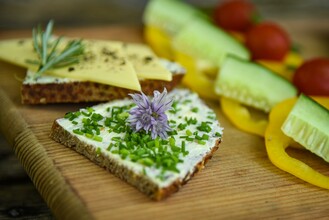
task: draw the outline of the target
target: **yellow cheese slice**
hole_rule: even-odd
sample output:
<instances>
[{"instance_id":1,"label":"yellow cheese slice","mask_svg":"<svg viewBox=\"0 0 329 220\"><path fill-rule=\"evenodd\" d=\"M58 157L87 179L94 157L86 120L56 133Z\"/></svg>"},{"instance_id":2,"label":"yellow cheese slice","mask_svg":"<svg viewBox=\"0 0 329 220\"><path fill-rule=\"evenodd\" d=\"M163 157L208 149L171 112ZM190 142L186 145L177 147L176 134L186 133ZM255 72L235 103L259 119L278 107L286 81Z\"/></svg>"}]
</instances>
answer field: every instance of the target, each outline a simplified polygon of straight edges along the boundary
<instances>
[{"instance_id":1,"label":"yellow cheese slice","mask_svg":"<svg viewBox=\"0 0 329 220\"><path fill-rule=\"evenodd\" d=\"M122 43L112 42L108 41L92 40L84 41L86 49L84 60L78 64L71 67L56 69L52 70L49 74L60 77L67 78L92 81L124 88L136 90L140 91L141 89L139 81L132 63L128 61L125 54L122 49Z\"/></svg>"},{"instance_id":2,"label":"yellow cheese slice","mask_svg":"<svg viewBox=\"0 0 329 220\"><path fill-rule=\"evenodd\" d=\"M83 40L86 49L85 58L78 64L72 66L50 70L43 74L65 78L69 78L96 82L129 89L141 91L141 88L138 79L148 79L170 81L172 80L172 75L170 71L163 67L154 53L147 45L134 43L125 43L117 41L93 40ZM0 59L29 69L33 71L37 71L37 65L30 64L27 60L38 60L37 54L34 51L31 37L25 39L17 39L0 41ZM62 40L67 42L67 38Z\"/></svg>"},{"instance_id":3,"label":"yellow cheese slice","mask_svg":"<svg viewBox=\"0 0 329 220\"><path fill-rule=\"evenodd\" d=\"M148 46L144 44L130 43L128 44L124 43L123 48L125 51L127 55L128 59L133 65L136 71L139 78L146 79L150 79L170 81L172 80L172 75L170 71L163 67L154 52Z\"/></svg>"},{"instance_id":4,"label":"yellow cheese slice","mask_svg":"<svg viewBox=\"0 0 329 220\"><path fill-rule=\"evenodd\" d=\"M33 70L37 70L37 66L28 63L27 60L37 60L38 58L36 53L34 52L31 38L24 38L20 39L16 39L4 40L0 41L0 59L19 66L28 68L29 69Z\"/></svg>"},{"instance_id":5,"label":"yellow cheese slice","mask_svg":"<svg viewBox=\"0 0 329 220\"><path fill-rule=\"evenodd\" d=\"M84 40L86 51L83 61L72 66L50 70L46 74L59 77L90 81L96 82L139 91L141 90L140 84L135 70L131 62L127 60L126 55L122 48L123 44L118 42L95 40ZM11 40L0 41L0 59L36 71L38 67L25 61L28 60L37 60L37 56L33 49L32 43L32 39L15 39Z\"/></svg>"}]
</instances>

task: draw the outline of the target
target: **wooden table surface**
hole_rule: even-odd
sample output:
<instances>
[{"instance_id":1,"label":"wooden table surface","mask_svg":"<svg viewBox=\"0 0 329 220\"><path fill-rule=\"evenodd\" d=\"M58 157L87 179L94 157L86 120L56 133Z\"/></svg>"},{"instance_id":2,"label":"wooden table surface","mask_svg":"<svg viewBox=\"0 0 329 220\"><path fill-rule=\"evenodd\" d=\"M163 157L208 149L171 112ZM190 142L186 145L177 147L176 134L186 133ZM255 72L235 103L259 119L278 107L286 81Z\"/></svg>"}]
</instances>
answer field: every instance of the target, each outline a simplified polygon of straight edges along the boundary
<instances>
[{"instance_id":1,"label":"wooden table surface","mask_svg":"<svg viewBox=\"0 0 329 220\"><path fill-rule=\"evenodd\" d=\"M93 164L83 157L53 141L48 137L50 128L54 119L63 116L65 112L75 110L88 104L66 104L34 106L21 105L19 95L21 82L16 79L24 76L25 70L0 61L0 130L44 200L58 219L69 218L123 219L127 218L142 219L154 218L159 219L194 219L223 219L227 218L238 219L272 218L279 219L297 218L299 219L324 218L329 215L329 192L306 183L274 167L268 159L266 153L263 139L240 131L233 127L222 114L217 103L213 102L207 103L217 111L219 120L225 128L224 133L224 140L219 149L203 171L197 175L177 193L165 200L160 202L152 201L129 185L123 182L106 171ZM292 37L301 47L305 57L324 56L329 54L329 26L328 21L319 20L313 21L279 21L290 33ZM58 30L60 34L90 38L121 40L131 42L137 42L142 41L141 28L131 27L108 26L104 27L65 29ZM308 152L295 150L288 150L293 156L303 159L320 171L329 175L329 165ZM12 216L24 206L31 208L31 203L39 204L40 198L36 196L30 199L22 197L22 204L15 209L2 210L3 218ZM0 39L30 36L30 31L1 31ZM52 214L47 214L45 206L40 205L40 217L45 218L52 218ZM1 162L1 170L6 170L8 178L12 175L8 172L11 168ZM5 184L5 180L0 179L4 187L0 192L4 194L11 186ZM1 196L0 202L6 203L5 197ZM25 216L34 216L31 212Z\"/></svg>"}]
</instances>

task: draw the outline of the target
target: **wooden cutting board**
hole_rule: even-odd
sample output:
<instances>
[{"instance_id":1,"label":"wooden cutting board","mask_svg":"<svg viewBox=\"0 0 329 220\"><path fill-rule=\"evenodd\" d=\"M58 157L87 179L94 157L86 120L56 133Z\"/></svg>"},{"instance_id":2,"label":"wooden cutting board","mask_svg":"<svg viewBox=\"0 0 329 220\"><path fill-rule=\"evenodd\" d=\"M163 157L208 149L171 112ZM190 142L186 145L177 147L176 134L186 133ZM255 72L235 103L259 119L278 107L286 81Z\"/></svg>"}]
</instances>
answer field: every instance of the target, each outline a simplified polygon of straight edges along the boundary
<instances>
[{"instance_id":1,"label":"wooden cutting board","mask_svg":"<svg viewBox=\"0 0 329 220\"><path fill-rule=\"evenodd\" d=\"M12 146L16 154L42 196L58 219L183 219L261 219L265 218L286 219L296 218L301 219L319 218L329 216L329 191L311 185L300 180L295 177L276 168L268 159L263 138L241 132L234 127L223 115L217 102L207 102L210 106L216 110L218 118L225 129L222 143L212 159L208 163L205 169L199 173L179 191L164 201L156 202L151 200L137 190L75 152L55 142L49 138L49 132L54 119L62 117L67 111L74 111L91 104L53 104L33 106L20 104L20 92L21 80L25 74L25 70L0 61L0 128L2 132ZM77 36L87 38L110 39L131 42L142 42L142 33L140 28L111 26L98 28L61 29L58 33L70 36ZM329 165L315 156L305 151L297 150L289 150L290 154L305 161L324 174L329 175ZM9 31L1 33L0 38L13 38L25 36L30 36L30 31Z\"/></svg>"}]
</instances>

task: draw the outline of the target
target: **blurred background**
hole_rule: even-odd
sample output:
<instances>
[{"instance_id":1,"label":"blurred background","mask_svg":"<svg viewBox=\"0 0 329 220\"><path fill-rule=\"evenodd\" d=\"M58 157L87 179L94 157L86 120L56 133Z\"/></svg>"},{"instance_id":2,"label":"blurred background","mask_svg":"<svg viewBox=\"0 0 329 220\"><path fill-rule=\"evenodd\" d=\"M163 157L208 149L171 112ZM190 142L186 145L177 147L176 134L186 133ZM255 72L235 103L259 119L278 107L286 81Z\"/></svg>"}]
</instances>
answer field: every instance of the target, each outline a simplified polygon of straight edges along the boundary
<instances>
[{"instance_id":1,"label":"blurred background","mask_svg":"<svg viewBox=\"0 0 329 220\"><path fill-rule=\"evenodd\" d=\"M56 27L71 27L75 28L93 26L124 25L142 26L142 16L147 0L0 0L0 36L2 32L20 29L30 29L38 23L47 23L50 19L54 19L56 23ZM318 56L322 55L329 56L329 0L251 0L256 6L263 17L281 24L290 34L294 41L309 42L302 48L306 57ZM11 148L0 132L0 219L53 219L53 215L39 194L16 158ZM215 0L185 0L191 4L197 6L210 13L213 7L221 1Z\"/></svg>"},{"instance_id":2,"label":"blurred background","mask_svg":"<svg viewBox=\"0 0 329 220\"><path fill-rule=\"evenodd\" d=\"M46 22L53 17L57 25L71 26L104 25L115 23L135 25L142 25L142 13L148 0L57 0L0 0L0 29L6 29L29 28L40 22ZM264 17L269 19L284 18L297 18L314 17L318 18L329 17L329 1L325 0L250 0L254 2L261 13ZM187 2L209 11L221 0L184 0Z\"/></svg>"}]
</instances>

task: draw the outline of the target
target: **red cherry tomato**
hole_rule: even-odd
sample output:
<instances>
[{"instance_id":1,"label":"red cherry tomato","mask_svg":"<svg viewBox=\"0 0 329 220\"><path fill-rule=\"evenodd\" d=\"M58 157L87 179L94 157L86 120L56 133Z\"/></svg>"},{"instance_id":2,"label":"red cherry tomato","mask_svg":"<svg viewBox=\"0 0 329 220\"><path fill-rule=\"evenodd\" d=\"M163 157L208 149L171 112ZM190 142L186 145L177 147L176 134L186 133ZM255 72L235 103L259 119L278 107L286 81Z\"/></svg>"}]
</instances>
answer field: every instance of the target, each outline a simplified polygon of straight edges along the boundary
<instances>
[{"instance_id":1,"label":"red cherry tomato","mask_svg":"<svg viewBox=\"0 0 329 220\"><path fill-rule=\"evenodd\" d=\"M249 49L251 51L252 57L254 60L258 59L277 60L281 61L288 52L289 52L290 48L290 41L288 35L282 28L277 25L273 23L262 23L252 27L246 34L246 45Z\"/></svg>"},{"instance_id":2,"label":"red cherry tomato","mask_svg":"<svg viewBox=\"0 0 329 220\"><path fill-rule=\"evenodd\" d=\"M214 16L213 14L215 24L216 24L226 30L232 31L245 32L253 25L253 21L256 14L258 14L253 4L245 0L231 0L217 5L214 11Z\"/></svg>"},{"instance_id":3,"label":"red cherry tomato","mask_svg":"<svg viewBox=\"0 0 329 220\"><path fill-rule=\"evenodd\" d=\"M303 93L307 95L322 96L329 96L329 58L316 58L307 61L302 64L296 71L293 77L293 82L296 87Z\"/></svg>"}]
</instances>

